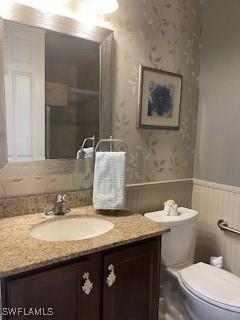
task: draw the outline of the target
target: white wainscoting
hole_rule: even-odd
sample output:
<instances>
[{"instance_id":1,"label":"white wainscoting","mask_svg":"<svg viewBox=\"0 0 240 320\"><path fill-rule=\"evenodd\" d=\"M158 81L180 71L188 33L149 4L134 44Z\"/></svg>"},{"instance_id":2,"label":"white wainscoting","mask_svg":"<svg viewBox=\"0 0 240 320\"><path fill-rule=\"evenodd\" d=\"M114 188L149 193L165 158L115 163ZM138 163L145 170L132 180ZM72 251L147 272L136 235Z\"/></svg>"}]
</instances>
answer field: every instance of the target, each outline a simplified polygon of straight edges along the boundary
<instances>
[{"instance_id":1,"label":"white wainscoting","mask_svg":"<svg viewBox=\"0 0 240 320\"><path fill-rule=\"evenodd\" d=\"M208 261L211 255L224 255L224 267L228 270L239 276L240 276L240 236L236 236L232 234L221 231L217 225L217 221L221 218L227 221L229 225L240 230L240 187L237 187L199 180L193 179L193 188L192 207L200 213L199 218L197 243L196 252L196 260Z\"/></svg>"},{"instance_id":2,"label":"white wainscoting","mask_svg":"<svg viewBox=\"0 0 240 320\"><path fill-rule=\"evenodd\" d=\"M146 212L154 211L158 210L162 207L164 202L168 199L173 199L177 202L179 206L191 207L192 191L192 179L183 179L181 180L175 180L147 183L131 185L127 185L127 198L128 208L134 211L145 213Z\"/></svg>"}]
</instances>

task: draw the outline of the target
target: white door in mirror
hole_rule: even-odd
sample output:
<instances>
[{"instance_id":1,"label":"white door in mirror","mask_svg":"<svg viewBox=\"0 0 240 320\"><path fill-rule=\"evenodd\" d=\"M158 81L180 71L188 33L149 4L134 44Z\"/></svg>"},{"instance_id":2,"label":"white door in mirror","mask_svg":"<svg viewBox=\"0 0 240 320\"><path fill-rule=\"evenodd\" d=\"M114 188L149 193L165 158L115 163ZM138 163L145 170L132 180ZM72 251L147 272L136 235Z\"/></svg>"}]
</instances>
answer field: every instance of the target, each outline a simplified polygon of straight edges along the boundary
<instances>
[{"instance_id":1,"label":"white door in mirror","mask_svg":"<svg viewBox=\"0 0 240 320\"><path fill-rule=\"evenodd\" d=\"M4 22L5 40L5 90L7 121L7 130L8 156L9 160L40 160L45 159L45 65L45 31L43 30L8 22Z\"/></svg>"}]
</instances>

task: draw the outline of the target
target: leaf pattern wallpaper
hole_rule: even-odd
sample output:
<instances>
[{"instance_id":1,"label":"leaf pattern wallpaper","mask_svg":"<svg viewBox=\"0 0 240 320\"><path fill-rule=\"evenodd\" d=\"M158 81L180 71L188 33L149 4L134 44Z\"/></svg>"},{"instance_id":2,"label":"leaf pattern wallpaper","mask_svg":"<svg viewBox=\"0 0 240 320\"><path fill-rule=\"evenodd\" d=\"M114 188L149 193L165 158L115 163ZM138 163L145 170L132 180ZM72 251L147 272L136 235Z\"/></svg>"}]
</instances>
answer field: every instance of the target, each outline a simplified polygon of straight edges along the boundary
<instances>
[{"instance_id":1,"label":"leaf pattern wallpaper","mask_svg":"<svg viewBox=\"0 0 240 320\"><path fill-rule=\"evenodd\" d=\"M129 147L128 164L127 168L128 183L141 183L186 178L191 178L193 169L193 159L198 92L199 47L200 35L198 0L119 0L120 7L117 12L104 19L105 26L113 30L116 43L116 67L114 75L113 118L113 135L126 141ZM183 75L183 85L180 127L179 131L167 130L136 129L136 118L138 99L138 72L140 64L181 74Z\"/></svg>"},{"instance_id":2,"label":"leaf pattern wallpaper","mask_svg":"<svg viewBox=\"0 0 240 320\"><path fill-rule=\"evenodd\" d=\"M198 0L119 0L119 7L118 11L99 20L99 25L114 30L115 46L115 59L113 103L113 137L122 139L127 142L129 150L127 165L127 184L161 181L186 178L192 178L198 91L199 48L200 36ZM136 119L138 99L138 72L140 64L181 74L183 75L183 86L180 125L180 130L167 130L136 129ZM36 194L72 190L86 189L91 187L93 175L90 166L86 172L82 170L63 175L53 175L55 174L25 176L23 171L21 176L10 180L4 175L0 174L0 197L9 197L27 194Z\"/></svg>"}]
</instances>

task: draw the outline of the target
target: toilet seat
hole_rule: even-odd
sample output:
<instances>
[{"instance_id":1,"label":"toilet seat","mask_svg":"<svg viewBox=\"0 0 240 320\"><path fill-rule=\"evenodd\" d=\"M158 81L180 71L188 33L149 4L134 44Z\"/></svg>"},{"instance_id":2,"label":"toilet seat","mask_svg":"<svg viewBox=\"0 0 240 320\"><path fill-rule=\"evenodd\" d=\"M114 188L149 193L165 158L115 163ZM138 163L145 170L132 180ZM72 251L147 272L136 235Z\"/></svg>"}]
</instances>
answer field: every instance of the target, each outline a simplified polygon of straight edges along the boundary
<instances>
[{"instance_id":1,"label":"toilet seat","mask_svg":"<svg viewBox=\"0 0 240 320\"><path fill-rule=\"evenodd\" d=\"M206 302L214 305L223 309L235 312L240 313L240 278L227 271L214 267L205 263L200 262L192 265L183 269L179 271L179 280L181 284L189 291L193 294Z\"/></svg>"}]
</instances>

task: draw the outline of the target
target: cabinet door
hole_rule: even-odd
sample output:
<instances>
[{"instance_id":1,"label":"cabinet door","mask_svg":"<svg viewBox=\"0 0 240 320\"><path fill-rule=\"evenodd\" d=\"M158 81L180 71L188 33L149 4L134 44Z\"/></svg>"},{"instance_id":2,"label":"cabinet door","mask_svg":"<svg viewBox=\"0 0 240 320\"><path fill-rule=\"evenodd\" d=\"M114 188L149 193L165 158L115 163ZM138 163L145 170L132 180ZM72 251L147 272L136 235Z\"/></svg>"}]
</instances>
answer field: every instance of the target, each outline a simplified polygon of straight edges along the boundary
<instances>
[{"instance_id":1,"label":"cabinet door","mask_svg":"<svg viewBox=\"0 0 240 320\"><path fill-rule=\"evenodd\" d=\"M158 314L159 288L160 256L160 238L137 244L128 248L118 249L117 251L107 254L104 259L104 283L103 320L157 320Z\"/></svg>"},{"instance_id":2,"label":"cabinet door","mask_svg":"<svg viewBox=\"0 0 240 320\"><path fill-rule=\"evenodd\" d=\"M74 320L100 320L100 298L99 294L100 286L100 274L97 269L101 262L98 257L79 262L26 276L18 279L8 280L4 283L4 303L3 307L12 308L21 308L21 317L25 318L22 312L29 313L30 311L30 316L25 317L31 320L38 318L39 319ZM2 319L16 319L20 316L7 316ZM38 311L38 316L31 316L31 312L35 312ZM86 288L84 293L83 289L84 283ZM8 312L3 309L3 315ZM83 278L83 277L87 272L88 276ZM47 318L46 314L50 315Z\"/></svg>"}]
</instances>

